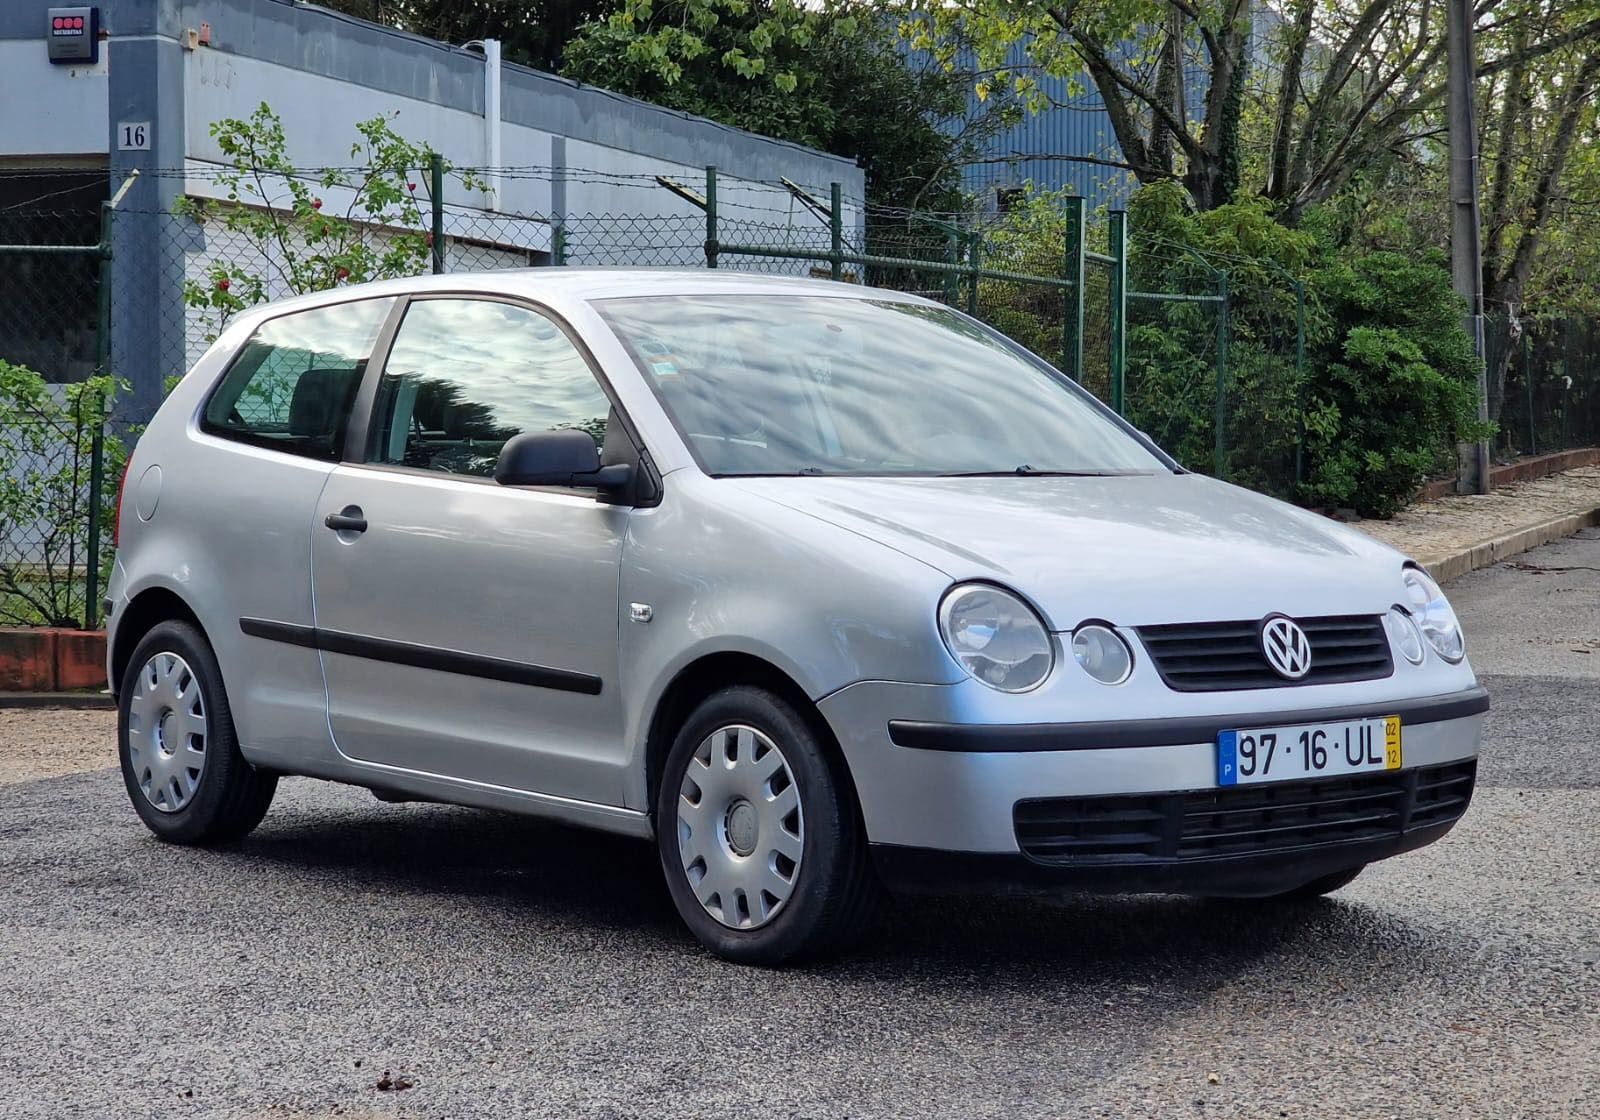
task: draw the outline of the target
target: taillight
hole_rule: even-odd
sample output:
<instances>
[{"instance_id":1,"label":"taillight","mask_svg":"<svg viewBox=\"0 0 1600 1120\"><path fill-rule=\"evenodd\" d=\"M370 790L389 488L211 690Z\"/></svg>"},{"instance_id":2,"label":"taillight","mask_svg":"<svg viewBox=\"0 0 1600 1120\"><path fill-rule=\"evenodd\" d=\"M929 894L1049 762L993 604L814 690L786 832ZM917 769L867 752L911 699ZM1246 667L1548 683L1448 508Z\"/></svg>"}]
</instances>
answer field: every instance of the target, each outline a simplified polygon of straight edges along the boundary
<instances>
[{"instance_id":1,"label":"taillight","mask_svg":"<svg viewBox=\"0 0 1600 1120\"><path fill-rule=\"evenodd\" d=\"M117 493L113 528L112 543L114 548L119 547L120 543L120 529L126 483L132 463L131 455L125 463L119 482Z\"/></svg>"}]
</instances>

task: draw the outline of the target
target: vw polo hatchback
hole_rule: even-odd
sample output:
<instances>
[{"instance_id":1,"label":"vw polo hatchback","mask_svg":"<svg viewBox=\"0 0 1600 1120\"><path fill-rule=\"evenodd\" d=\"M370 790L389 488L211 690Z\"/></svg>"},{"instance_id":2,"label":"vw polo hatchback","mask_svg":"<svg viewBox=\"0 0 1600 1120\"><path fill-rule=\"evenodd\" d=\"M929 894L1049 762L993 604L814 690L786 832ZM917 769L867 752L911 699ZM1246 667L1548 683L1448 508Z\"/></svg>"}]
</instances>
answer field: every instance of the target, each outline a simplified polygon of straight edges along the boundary
<instances>
[{"instance_id":1,"label":"vw polo hatchback","mask_svg":"<svg viewBox=\"0 0 1600 1120\"><path fill-rule=\"evenodd\" d=\"M1311 898L1347 884L1366 864L1438 840L1468 808L1487 697L1467 664L1459 625L1438 585L1406 557L1319 516L1187 471L1047 364L967 316L914 296L822 282L735 274L536 270L385 282L272 304L239 315L160 408L128 464L108 613L122 774L136 812L161 839L194 845L239 839L263 820L281 774L364 785L385 800L453 801L653 839L676 909L699 940L728 959L772 963L833 948L861 925L880 891L1152 891L1250 898Z\"/></svg>"}]
</instances>

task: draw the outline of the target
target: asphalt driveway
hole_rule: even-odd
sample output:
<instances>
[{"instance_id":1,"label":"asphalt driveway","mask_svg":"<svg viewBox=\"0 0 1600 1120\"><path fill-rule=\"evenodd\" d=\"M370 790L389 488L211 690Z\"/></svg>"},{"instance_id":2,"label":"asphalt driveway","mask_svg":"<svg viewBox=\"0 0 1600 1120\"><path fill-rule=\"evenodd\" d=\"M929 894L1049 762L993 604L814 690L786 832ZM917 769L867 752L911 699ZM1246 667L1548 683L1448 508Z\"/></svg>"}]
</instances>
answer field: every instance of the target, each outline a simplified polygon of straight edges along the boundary
<instances>
[{"instance_id":1,"label":"asphalt driveway","mask_svg":"<svg viewBox=\"0 0 1600 1120\"><path fill-rule=\"evenodd\" d=\"M1440 845L1379 865L1329 901L1295 909L1132 897L1053 904L919 901L898 906L858 954L826 966L779 973L727 966L702 952L676 924L648 846L459 808L381 804L364 792L290 780L258 833L228 850L190 851L154 842L127 807L112 759L108 713L0 711L0 1117L658 1117L1600 1117L1600 533L1592 532L1465 578L1451 588L1494 703L1478 795L1465 821Z\"/></svg>"}]
</instances>

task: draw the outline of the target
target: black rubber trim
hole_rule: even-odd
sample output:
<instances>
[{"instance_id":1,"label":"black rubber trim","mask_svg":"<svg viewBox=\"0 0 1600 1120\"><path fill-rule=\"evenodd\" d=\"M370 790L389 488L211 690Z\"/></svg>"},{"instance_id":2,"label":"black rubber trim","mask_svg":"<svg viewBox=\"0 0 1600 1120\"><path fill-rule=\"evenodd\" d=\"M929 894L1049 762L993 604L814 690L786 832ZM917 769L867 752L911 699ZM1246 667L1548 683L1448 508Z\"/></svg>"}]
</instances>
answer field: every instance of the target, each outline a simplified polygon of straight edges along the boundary
<instances>
[{"instance_id":1,"label":"black rubber trim","mask_svg":"<svg viewBox=\"0 0 1600 1120\"><path fill-rule=\"evenodd\" d=\"M590 695L600 695L603 679L589 674L391 640L376 638L319 628L252 618L240 618L240 629L246 635L327 652L471 677Z\"/></svg>"},{"instance_id":2,"label":"black rubber trim","mask_svg":"<svg viewBox=\"0 0 1600 1120\"><path fill-rule=\"evenodd\" d=\"M1170 893L1243 898L1269 896L1293 889L1321 877L1411 851L1440 839L1458 823L1453 819L1380 839L1338 842L1264 854L1259 853L1130 864L1046 865L1019 853L975 853L875 844L868 849L883 884L898 892L952 896L987 896L1010 895L1053 897L1075 893Z\"/></svg>"},{"instance_id":3,"label":"black rubber trim","mask_svg":"<svg viewBox=\"0 0 1600 1120\"><path fill-rule=\"evenodd\" d=\"M1489 711L1488 691L1479 686L1462 692L1402 701L1380 701L1371 704L1285 711L1252 712L1228 715L1054 724L967 725L891 719L888 726L891 741L900 747L951 752L997 753L1152 747L1212 742L1221 730L1310 723L1398 715L1406 727L1468 717Z\"/></svg>"}]
</instances>

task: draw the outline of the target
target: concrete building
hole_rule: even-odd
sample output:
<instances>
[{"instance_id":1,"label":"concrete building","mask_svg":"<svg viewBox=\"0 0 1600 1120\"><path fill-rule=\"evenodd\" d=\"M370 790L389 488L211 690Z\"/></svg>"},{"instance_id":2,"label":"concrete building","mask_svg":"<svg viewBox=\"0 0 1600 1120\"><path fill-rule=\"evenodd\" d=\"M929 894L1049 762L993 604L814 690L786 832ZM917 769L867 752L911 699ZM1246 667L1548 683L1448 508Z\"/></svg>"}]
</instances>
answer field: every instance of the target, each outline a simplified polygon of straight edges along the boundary
<instances>
[{"instance_id":1,"label":"concrete building","mask_svg":"<svg viewBox=\"0 0 1600 1120\"><path fill-rule=\"evenodd\" d=\"M164 377L181 372L205 345L203 331L183 304L183 280L200 276L214 252L205 223L175 220L172 206L182 197L220 197L213 170L227 159L208 129L218 118L247 117L264 101L281 117L297 168L348 165L355 122L390 113L406 138L427 143L459 167L518 169L484 174L485 189L450 197L447 227L456 264L468 243L477 263L548 264L556 228L587 215L629 217L633 223L586 222L573 258L626 262L642 218L691 231L695 205L655 183L658 175L695 187L709 164L720 168L722 212L741 218L741 235L775 241L817 232L818 218L777 186L782 177L825 199L831 182L843 183L848 231L861 228L864 175L852 162L488 58L482 50L423 39L291 0L108 0L89 8L63 9L44 0L5 0L0 18L0 243L94 242L100 204L135 168L141 172L115 218L112 308L113 368L134 387L124 415L136 420L155 407ZM88 258L34 258L12 253L0 268L0 357L30 361L61 381L91 369L96 263ZM51 43L89 37L95 60L51 61ZM683 264L697 262L693 239L675 246ZM673 247L655 246L646 264L669 263Z\"/></svg>"}]
</instances>

